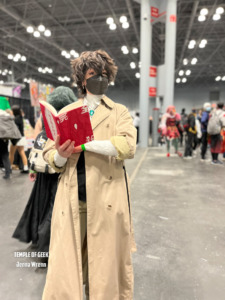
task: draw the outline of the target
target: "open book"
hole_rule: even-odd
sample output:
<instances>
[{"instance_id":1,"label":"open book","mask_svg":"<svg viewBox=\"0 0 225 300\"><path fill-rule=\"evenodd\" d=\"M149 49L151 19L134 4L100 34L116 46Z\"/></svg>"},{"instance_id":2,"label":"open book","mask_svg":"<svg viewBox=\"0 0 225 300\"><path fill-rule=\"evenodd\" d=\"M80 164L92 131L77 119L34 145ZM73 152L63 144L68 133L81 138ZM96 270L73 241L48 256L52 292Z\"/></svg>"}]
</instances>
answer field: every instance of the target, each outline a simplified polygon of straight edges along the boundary
<instances>
[{"instance_id":1,"label":"open book","mask_svg":"<svg viewBox=\"0 0 225 300\"><path fill-rule=\"evenodd\" d=\"M40 101L40 105L43 117L45 127L47 136L50 140L55 140L58 134L60 137L60 145L64 143L66 140L70 139L71 141L75 141L75 146L78 146L94 139L90 118L87 106L83 106L74 108L74 103L70 104L66 106L57 113L54 107L45 101Z\"/></svg>"}]
</instances>

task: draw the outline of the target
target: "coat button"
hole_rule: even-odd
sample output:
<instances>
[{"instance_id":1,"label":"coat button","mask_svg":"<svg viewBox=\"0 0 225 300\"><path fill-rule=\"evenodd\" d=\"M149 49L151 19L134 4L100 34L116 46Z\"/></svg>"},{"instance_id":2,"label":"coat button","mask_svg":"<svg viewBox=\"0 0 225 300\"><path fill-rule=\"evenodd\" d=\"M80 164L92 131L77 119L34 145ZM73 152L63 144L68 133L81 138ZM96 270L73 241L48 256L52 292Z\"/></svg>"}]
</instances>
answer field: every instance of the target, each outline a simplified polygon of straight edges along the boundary
<instances>
[{"instance_id":1,"label":"coat button","mask_svg":"<svg viewBox=\"0 0 225 300\"><path fill-rule=\"evenodd\" d=\"M109 124L107 124L106 127L109 128Z\"/></svg>"},{"instance_id":2,"label":"coat button","mask_svg":"<svg viewBox=\"0 0 225 300\"><path fill-rule=\"evenodd\" d=\"M112 176L109 176L109 180L112 180Z\"/></svg>"},{"instance_id":3,"label":"coat button","mask_svg":"<svg viewBox=\"0 0 225 300\"><path fill-rule=\"evenodd\" d=\"M66 215L65 214L63 210L62 212L62 216Z\"/></svg>"}]
</instances>

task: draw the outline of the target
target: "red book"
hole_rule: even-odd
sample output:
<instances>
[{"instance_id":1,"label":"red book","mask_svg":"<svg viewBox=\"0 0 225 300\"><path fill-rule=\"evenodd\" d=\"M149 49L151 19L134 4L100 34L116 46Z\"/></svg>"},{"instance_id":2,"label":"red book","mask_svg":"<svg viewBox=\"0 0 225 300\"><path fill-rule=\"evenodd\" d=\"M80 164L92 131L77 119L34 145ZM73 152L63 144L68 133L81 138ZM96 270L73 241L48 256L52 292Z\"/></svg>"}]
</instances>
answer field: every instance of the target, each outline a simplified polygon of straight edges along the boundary
<instances>
[{"instance_id":1,"label":"red book","mask_svg":"<svg viewBox=\"0 0 225 300\"><path fill-rule=\"evenodd\" d=\"M69 139L72 141L75 141L75 146L80 146L78 145L84 144L90 141L94 140L94 137L90 120L89 112L87 106L83 106L74 108L74 103L70 104L66 106L57 113L54 107L45 101L40 101L40 105L46 131L47 137L52 140L55 140L58 134L60 137L60 145Z\"/></svg>"}]
</instances>

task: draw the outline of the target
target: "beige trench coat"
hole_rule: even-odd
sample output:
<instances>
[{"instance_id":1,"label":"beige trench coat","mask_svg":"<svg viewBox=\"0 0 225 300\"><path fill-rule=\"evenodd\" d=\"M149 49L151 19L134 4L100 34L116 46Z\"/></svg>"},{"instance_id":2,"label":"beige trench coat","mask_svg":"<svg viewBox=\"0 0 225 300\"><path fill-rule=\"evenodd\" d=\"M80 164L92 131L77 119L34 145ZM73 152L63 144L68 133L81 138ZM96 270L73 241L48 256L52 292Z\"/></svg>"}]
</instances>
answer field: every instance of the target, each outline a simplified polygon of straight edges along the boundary
<instances>
[{"instance_id":1,"label":"beige trench coat","mask_svg":"<svg viewBox=\"0 0 225 300\"><path fill-rule=\"evenodd\" d=\"M85 154L86 182L87 210L88 269L89 273L89 286L90 300L133 300L133 275L131 253L135 248L130 211L129 194L129 189L123 167L124 161L113 157L96 154L88 151ZM47 277L42 300L83 300L83 289L79 215L78 198L77 173L76 166L80 154L74 154L67 160L66 167L58 170L54 165L53 158L55 151L53 142L49 140L44 151L44 157L58 172L63 171L60 178L53 211L51 230L50 253ZM129 151L123 154L124 158L133 158L136 147L136 132L129 113L125 106L116 103L104 96L91 121L95 140L109 140L114 136L125 136ZM83 101L77 101L74 106L81 106ZM119 151L120 145L114 144Z\"/></svg>"}]
</instances>

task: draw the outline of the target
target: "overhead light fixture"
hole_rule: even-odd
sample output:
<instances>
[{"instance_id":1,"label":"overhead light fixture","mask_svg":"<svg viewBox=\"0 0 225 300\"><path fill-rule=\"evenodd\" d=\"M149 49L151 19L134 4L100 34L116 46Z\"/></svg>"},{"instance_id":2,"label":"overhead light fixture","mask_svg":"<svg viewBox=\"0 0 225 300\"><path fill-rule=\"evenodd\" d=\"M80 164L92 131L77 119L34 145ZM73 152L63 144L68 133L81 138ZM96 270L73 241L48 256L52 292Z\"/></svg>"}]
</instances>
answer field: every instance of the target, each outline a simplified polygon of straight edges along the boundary
<instances>
[{"instance_id":1,"label":"overhead light fixture","mask_svg":"<svg viewBox=\"0 0 225 300\"><path fill-rule=\"evenodd\" d=\"M184 73L188 76L191 74L191 70L188 70Z\"/></svg>"},{"instance_id":2,"label":"overhead light fixture","mask_svg":"<svg viewBox=\"0 0 225 300\"><path fill-rule=\"evenodd\" d=\"M123 52L127 50L128 50L127 45L126 47L125 45L121 47L122 52Z\"/></svg>"},{"instance_id":3,"label":"overhead light fixture","mask_svg":"<svg viewBox=\"0 0 225 300\"><path fill-rule=\"evenodd\" d=\"M114 23L114 19L111 17L109 17L106 19L106 23L109 25L113 23Z\"/></svg>"},{"instance_id":4,"label":"overhead light fixture","mask_svg":"<svg viewBox=\"0 0 225 300\"><path fill-rule=\"evenodd\" d=\"M179 71L179 76L183 76L184 75L184 71L182 70Z\"/></svg>"},{"instance_id":5,"label":"overhead light fixture","mask_svg":"<svg viewBox=\"0 0 225 300\"><path fill-rule=\"evenodd\" d=\"M180 77L179 79L178 77L176 80L176 83L180 83L181 81Z\"/></svg>"},{"instance_id":6,"label":"overhead light fixture","mask_svg":"<svg viewBox=\"0 0 225 300\"><path fill-rule=\"evenodd\" d=\"M221 80L221 76L217 76L215 79L216 81L220 81Z\"/></svg>"},{"instance_id":7,"label":"overhead light fixture","mask_svg":"<svg viewBox=\"0 0 225 300\"><path fill-rule=\"evenodd\" d=\"M190 49L194 49L195 45L193 44L189 44L188 47Z\"/></svg>"},{"instance_id":8,"label":"overhead light fixture","mask_svg":"<svg viewBox=\"0 0 225 300\"><path fill-rule=\"evenodd\" d=\"M8 54L8 59L12 60L13 59L13 55L12 54Z\"/></svg>"},{"instance_id":9,"label":"overhead light fixture","mask_svg":"<svg viewBox=\"0 0 225 300\"><path fill-rule=\"evenodd\" d=\"M131 62L130 65L131 69L135 69L136 67L136 66L135 62Z\"/></svg>"},{"instance_id":10,"label":"overhead light fixture","mask_svg":"<svg viewBox=\"0 0 225 300\"><path fill-rule=\"evenodd\" d=\"M200 41L202 42L200 43L207 44L207 40L205 39L204 39Z\"/></svg>"},{"instance_id":11,"label":"overhead light fixture","mask_svg":"<svg viewBox=\"0 0 225 300\"><path fill-rule=\"evenodd\" d=\"M204 15L204 16L208 14L208 9L207 8L203 8L202 10L201 8L200 15Z\"/></svg>"},{"instance_id":12,"label":"overhead light fixture","mask_svg":"<svg viewBox=\"0 0 225 300\"><path fill-rule=\"evenodd\" d=\"M224 12L224 8L222 7L218 7L216 10L216 14L223 14Z\"/></svg>"},{"instance_id":13,"label":"overhead light fixture","mask_svg":"<svg viewBox=\"0 0 225 300\"><path fill-rule=\"evenodd\" d=\"M68 53L66 53L65 57L68 59L72 58L70 57L72 56Z\"/></svg>"},{"instance_id":14,"label":"overhead light fixture","mask_svg":"<svg viewBox=\"0 0 225 300\"><path fill-rule=\"evenodd\" d=\"M40 32L44 32L45 30L45 26L42 24L41 23L38 27L38 29Z\"/></svg>"},{"instance_id":15,"label":"overhead light fixture","mask_svg":"<svg viewBox=\"0 0 225 300\"><path fill-rule=\"evenodd\" d=\"M19 61L18 57L15 56L13 59L14 62L18 62Z\"/></svg>"},{"instance_id":16,"label":"overhead light fixture","mask_svg":"<svg viewBox=\"0 0 225 300\"><path fill-rule=\"evenodd\" d=\"M110 82L110 85L113 86L116 84L114 82Z\"/></svg>"},{"instance_id":17,"label":"overhead light fixture","mask_svg":"<svg viewBox=\"0 0 225 300\"><path fill-rule=\"evenodd\" d=\"M219 14L214 14L213 16L213 20L216 21L217 21L221 19L221 15Z\"/></svg>"},{"instance_id":18,"label":"overhead light fixture","mask_svg":"<svg viewBox=\"0 0 225 300\"><path fill-rule=\"evenodd\" d=\"M188 64L188 59L186 58L183 59L183 64L186 65Z\"/></svg>"},{"instance_id":19,"label":"overhead light fixture","mask_svg":"<svg viewBox=\"0 0 225 300\"><path fill-rule=\"evenodd\" d=\"M123 24L122 22L122 27L125 29L129 28L129 23L128 22L124 22Z\"/></svg>"},{"instance_id":20,"label":"overhead light fixture","mask_svg":"<svg viewBox=\"0 0 225 300\"><path fill-rule=\"evenodd\" d=\"M127 17L125 16L121 16L120 19L121 24L122 23L127 22Z\"/></svg>"},{"instance_id":21,"label":"overhead light fixture","mask_svg":"<svg viewBox=\"0 0 225 300\"><path fill-rule=\"evenodd\" d=\"M62 56L66 56L67 53L64 49L61 53Z\"/></svg>"},{"instance_id":22,"label":"overhead light fixture","mask_svg":"<svg viewBox=\"0 0 225 300\"><path fill-rule=\"evenodd\" d=\"M42 72L43 70L40 66L38 69L38 72Z\"/></svg>"},{"instance_id":23,"label":"overhead light fixture","mask_svg":"<svg viewBox=\"0 0 225 300\"><path fill-rule=\"evenodd\" d=\"M70 50L70 53L73 57L76 53L76 51L74 50Z\"/></svg>"},{"instance_id":24,"label":"overhead light fixture","mask_svg":"<svg viewBox=\"0 0 225 300\"><path fill-rule=\"evenodd\" d=\"M15 56L19 59L21 58L21 54L19 53L18 52Z\"/></svg>"},{"instance_id":25,"label":"overhead light fixture","mask_svg":"<svg viewBox=\"0 0 225 300\"><path fill-rule=\"evenodd\" d=\"M140 73L136 73L135 76L136 78L140 78Z\"/></svg>"},{"instance_id":26,"label":"overhead light fixture","mask_svg":"<svg viewBox=\"0 0 225 300\"><path fill-rule=\"evenodd\" d=\"M205 48L205 44L204 43L200 43L199 46L199 48Z\"/></svg>"},{"instance_id":27,"label":"overhead light fixture","mask_svg":"<svg viewBox=\"0 0 225 300\"><path fill-rule=\"evenodd\" d=\"M5 82L2 80L1 79L0 84L3 84Z\"/></svg>"},{"instance_id":28,"label":"overhead light fixture","mask_svg":"<svg viewBox=\"0 0 225 300\"><path fill-rule=\"evenodd\" d=\"M44 35L47 37L50 37L51 35L51 31L48 29L44 31Z\"/></svg>"},{"instance_id":29,"label":"overhead light fixture","mask_svg":"<svg viewBox=\"0 0 225 300\"><path fill-rule=\"evenodd\" d=\"M134 54L137 54L139 52L138 49L139 48L134 47L132 50L133 55Z\"/></svg>"},{"instance_id":30,"label":"overhead light fixture","mask_svg":"<svg viewBox=\"0 0 225 300\"><path fill-rule=\"evenodd\" d=\"M26 61L26 57L24 56L22 56L21 59L21 61Z\"/></svg>"},{"instance_id":31,"label":"overhead light fixture","mask_svg":"<svg viewBox=\"0 0 225 300\"><path fill-rule=\"evenodd\" d=\"M28 33L33 33L34 32L34 28L32 26L28 26L26 30L27 30Z\"/></svg>"},{"instance_id":32,"label":"overhead light fixture","mask_svg":"<svg viewBox=\"0 0 225 300\"><path fill-rule=\"evenodd\" d=\"M12 76L12 71L11 70L8 72L10 76L11 74Z\"/></svg>"},{"instance_id":33,"label":"overhead light fixture","mask_svg":"<svg viewBox=\"0 0 225 300\"><path fill-rule=\"evenodd\" d=\"M196 64L198 60L196 59L198 58L192 58L191 63L192 65Z\"/></svg>"},{"instance_id":34,"label":"overhead light fixture","mask_svg":"<svg viewBox=\"0 0 225 300\"><path fill-rule=\"evenodd\" d=\"M200 22L204 22L206 20L206 16L204 15L199 15L198 18L199 23Z\"/></svg>"},{"instance_id":35,"label":"overhead light fixture","mask_svg":"<svg viewBox=\"0 0 225 300\"><path fill-rule=\"evenodd\" d=\"M109 27L110 29L111 30L115 30L117 27L115 23L111 23Z\"/></svg>"},{"instance_id":36,"label":"overhead light fixture","mask_svg":"<svg viewBox=\"0 0 225 300\"><path fill-rule=\"evenodd\" d=\"M127 49L123 51L123 54L127 55L129 52L129 50Z\"/></svg>"},{"instance_id":37,"label":"overhead light fixture","mask_svg":"<svg viewBox=\"0 0 225 300\"><path fill-rule=\"evenodd\" d=\"M33 36L37 38L41 37L40 36L40 32L38 31L34 31Z\"/></svg>"},{"instance_id":38,"label":"overhead light fixture","mask_svg":"<svg viewBox=\"0 0 225 300\"><path fill-rule=\"evenodd\" d=\"M185 83L187 82L187 78L182 78L182 82Z\"/></svg>"},{"instance_id":39,"label":"overhead light fixture","mask_svg":"<svg viewBox=\"0 0 225 300\"><path fill-rule=\"evenodd\" d=\"M223 76L222 79L222 81L225 81L225 76Z\"/></svg>"}]
</instances>

